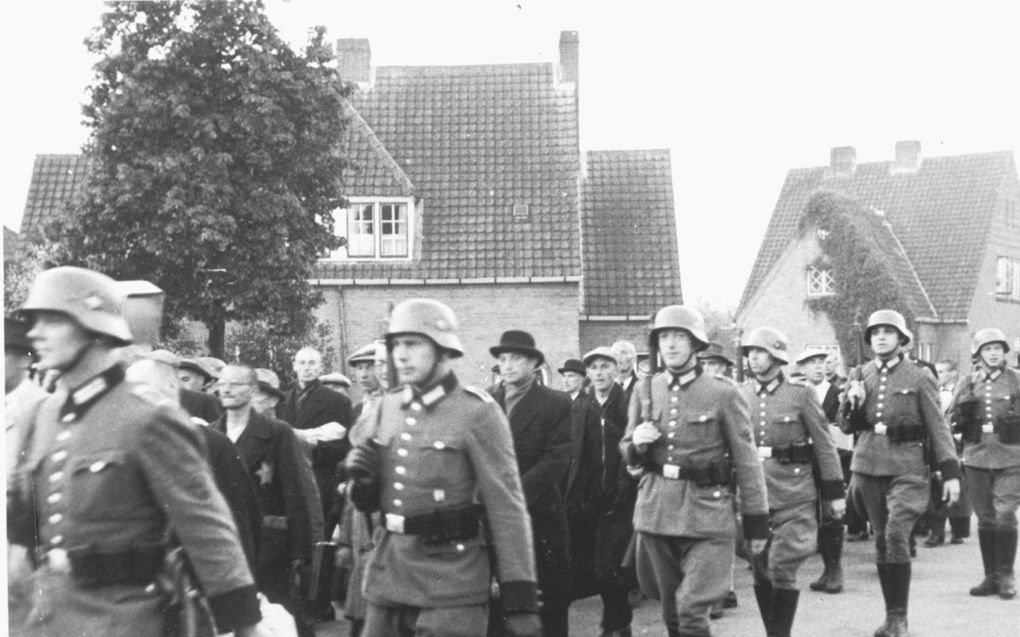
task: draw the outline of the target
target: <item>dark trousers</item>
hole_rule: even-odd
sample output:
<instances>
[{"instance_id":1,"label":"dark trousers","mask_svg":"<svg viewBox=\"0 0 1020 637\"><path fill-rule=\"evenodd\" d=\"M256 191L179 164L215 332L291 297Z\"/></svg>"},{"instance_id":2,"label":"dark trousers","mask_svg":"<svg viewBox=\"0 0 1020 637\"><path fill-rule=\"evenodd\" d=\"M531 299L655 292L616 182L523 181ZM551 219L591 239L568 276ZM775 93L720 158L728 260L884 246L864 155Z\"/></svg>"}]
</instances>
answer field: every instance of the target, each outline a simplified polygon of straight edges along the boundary
<instances>
[{"instance_id":1,"label":"dark trousers","mask_svg":"<svg viewBox=\"0 0 1020 637\"><path fill-rule=\"evenodd\" d=\"M873 476L854 472L851 480L850 489L855 505L866 511L875 533L876 563L910 563L909 542L915 523L926 510L929 502L929 488L927 476L911 474L896 476Z\"/></svg>"}]
</instances>

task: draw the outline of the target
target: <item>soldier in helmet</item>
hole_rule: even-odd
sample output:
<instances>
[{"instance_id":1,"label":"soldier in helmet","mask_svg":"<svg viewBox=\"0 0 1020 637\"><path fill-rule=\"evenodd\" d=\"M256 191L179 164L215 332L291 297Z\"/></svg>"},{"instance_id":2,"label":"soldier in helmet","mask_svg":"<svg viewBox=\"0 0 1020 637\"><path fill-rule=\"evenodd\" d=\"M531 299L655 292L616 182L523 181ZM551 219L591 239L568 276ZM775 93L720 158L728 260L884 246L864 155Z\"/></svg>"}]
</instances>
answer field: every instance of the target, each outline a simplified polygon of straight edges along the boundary
<instances>
[{"instance_id":1,"label":"soldier in helmet","mask_svg":"<svg viewBox=\"0 0 1020 637\"><path fill-rule=\"evenodd\" d=\"M951 434L942 417L934 377L926 370L905 359L899 350L910 343L912 336L902 315L894 310L879 310L870 315L863 336L876 357L861 368L854 369L840 409L840 425L844 432L859 434L851 466L852 476L849 488L854 506L865 511L875 531L876 561L886 608L886 620L875 633L875 637L904 637L908 634L907 613L911 573L909 541L915 522L926 510L929 499L929 458L933 458L946 481L942 496L951 503L958 499L960 470Z\"/></svg>"},{"instance_id":2,"label":"soldier in helmet","mask_svg":"<svg viewBox=\"0 0 1020 637\"><path fill-rule=\"evenodd\" d=\"M950 413L956 429L961 433L964 447L963 462L966 467L969 496L978 517L978 535L985 576L982 582L970 590L970 595L987 596L997 594L1003 599L1012 599L1016 594L1014 567L1017 545L1017 510L1020 505L1020 372L1008 367L1005 360L1009 347L1005 334L994 327L978 330L973 339L972 354L978 359L979 369L956 386Z\"/></svg>"},{"instance_id":3,"label":"soldier in helmet","mask_svg":"<svg viewBox=\"0 0 1020 637\"><path fill-rule=\"evenodd\" d=\"M384 525L375 534L376 545L368 560L363 587L368 604L363 634L372 637L420 634L474 637L487 634L490 575L495 575L500 585L499 602L507 635L537 635L541 632L531 531L507 420L499 406L486 392L461 385L450 367L450 360L463 355L455 317L448 306L429 299L410 299L395 306L385 338L396 377L394 390L382 397L375 420L347 457L351 500L361 511L379 511Z\"/></svg>"},{"instance_id":4,"label":"soldier in helmet","mask_svg":"<svg viewBox=\"0 0 1020 637\"><path fill-rule=\"evenodd\" d=\"M26 462L19 469L8 497L10 539L32 547L37 557L34 604L25 633L32 635L106 635L163 636L163 599L151 589L168 547L165 540L171 529L187 553L209 601L219 629L252 635L260 616L255 590L230 512L204 458L201 435L179 409L158 404L149 389L125 383L118 349L133 340L123 313L124 300L111 279L97 272L62 266L42 272L34 281L21 311L31 324L28 336L38 354L39 368L60 370L58 391L44 402L34 421L34 431Z\"/></svg>"},{"instance_id":5,"label":"soldier in helmet","mask_svg":"<svg viewBox=\"0 0 1020 637\"><path fill-rule=\"evenodd\" d=\"M675 304L655 313L649 343L652 375L639 381L630 400L627 430L620 446L629 467L642 474L633 517L636 534L635 557L638 581L645 595L661 600L663 618L670 636L710 636L708 616L710 606L727 592L736 531L734 488L740 488L744 534L754 555L763 551L768 535L768 511L763 474L752 437L746 402L735 382L721 376L704 374L695 354L707 345L703 318L696 310ZM660 355L665 368L655 373Z\"/></svg>"},{"instance_id":6,"label":"soldier in helmet","mask_svg":"<svg viewBox=\"0 0 1020 637\"><path fill-rule=\"evenodd\" d=\"M779 330L760 326L751 332L742 347L742 353L747 358L753 379L742 388L751 410L754 436L766 479L772 534L768 547L751 561L755 581L754 590L765 627L770 637L789 637L798 603L799 593L796 583L796 571L814 551L818 526L816 512L819 498L826 518L840 519L845 508L843 476L835 446L827 430L827 421L813 390L804 381L798 382L785 378L782 368L789 360L787 337ZM817 485L812 465L818 468L819 480Z\"/></svg>"}]
</instances>

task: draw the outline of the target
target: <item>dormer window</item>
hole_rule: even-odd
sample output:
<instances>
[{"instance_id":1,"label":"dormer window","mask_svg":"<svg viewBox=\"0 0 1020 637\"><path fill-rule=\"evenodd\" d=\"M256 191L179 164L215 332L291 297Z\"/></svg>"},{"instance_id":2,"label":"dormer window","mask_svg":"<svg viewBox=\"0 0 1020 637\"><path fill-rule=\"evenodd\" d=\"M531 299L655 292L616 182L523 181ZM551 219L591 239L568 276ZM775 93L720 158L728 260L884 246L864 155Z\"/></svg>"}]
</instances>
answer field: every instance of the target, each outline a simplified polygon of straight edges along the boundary
<instances>
[{"instance_id":1,"label":"dormer window","mask_svg":"<svg viewBox=\"0 0 1020 637\"><path fill-rule=\"evenodd\" d=\"M836 294L831 270L827 267L820 268L816 266L812 266L807 271L807 292L808 296L828 296Z\"/></svg>"},{"instance_id":2,"label":"dormer window","mask_svg":"<svg viewBox=\"0 0 1020 637\"><path fill-rule=\"evenodd\" d=\"M405 260L411 258L414 215L414 203L412 198L375 198L349 197L349 208L339 209L334 212L334 228L337 236L346 239L346 245L330 253L326 260Z\"/></svg>"}]
</instances>

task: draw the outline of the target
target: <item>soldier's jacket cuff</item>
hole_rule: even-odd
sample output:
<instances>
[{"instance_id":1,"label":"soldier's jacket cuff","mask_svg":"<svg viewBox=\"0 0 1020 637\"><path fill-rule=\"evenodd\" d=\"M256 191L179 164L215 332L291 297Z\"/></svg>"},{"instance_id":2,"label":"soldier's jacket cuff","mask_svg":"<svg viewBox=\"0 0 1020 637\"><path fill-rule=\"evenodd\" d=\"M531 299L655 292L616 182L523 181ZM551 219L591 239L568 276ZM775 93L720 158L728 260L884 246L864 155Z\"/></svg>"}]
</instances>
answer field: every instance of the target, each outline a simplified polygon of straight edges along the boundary
<instances>
[{"instance_id":1,"label":"soldier's jacket cuff","mask_svg":"<svg viewBox=\"0 0 1020 637\"><path fill-rule=\"evenodd\" d=\"M209 597L208 601L218 628L223 631L233 631L239 628L256 624L262 619L255 585L249 585Z\"/></svg>"},{"instance_id":2,"label":"soldier's jacket cuff","mask_svg":"<svg viewBox=\"0 0 1020 637\"><path fill-rule=\"evenodd\" d=\"M539 609L537 583L528 581L500 582L500 604L505 615L523 613L537 613Z\"/></svg>"},{"instance_id":3,"label":"soldier's jacket cuff","mask_svg":"<svg viewBox=\"0 0 1020 637\"><path fill-rule=\"evenodd\" d=\"M768 539L770 533L769 522L769 516L767 513L763 514L745 514L742 519L745 539Z\"/></svg>"},{"instance_id":4,"label":"soldier's jacket cuff","mask_svg":"<svg viewBox=\"0 0 1020 637\"><path fill-rule=\"evenodd\" d=\"M958 460L955 458L948 458L948 459L941 461L939 465L939 470L941 471L944 480L958 479L961 477L961 473Z\"/></svg>"},{"instance_id":5,"label":"soldier's jacket cuff","mask_svg":"<svg viewBox=\"0 0 1020 637\"><path fill-rule=\"evenodd\" d=\"M828 501L841 499L845 497L845 490L843 482L840 480L833 480L829 481L822 481L820 489L821 499Z\"/></svg>"}]
</instances>

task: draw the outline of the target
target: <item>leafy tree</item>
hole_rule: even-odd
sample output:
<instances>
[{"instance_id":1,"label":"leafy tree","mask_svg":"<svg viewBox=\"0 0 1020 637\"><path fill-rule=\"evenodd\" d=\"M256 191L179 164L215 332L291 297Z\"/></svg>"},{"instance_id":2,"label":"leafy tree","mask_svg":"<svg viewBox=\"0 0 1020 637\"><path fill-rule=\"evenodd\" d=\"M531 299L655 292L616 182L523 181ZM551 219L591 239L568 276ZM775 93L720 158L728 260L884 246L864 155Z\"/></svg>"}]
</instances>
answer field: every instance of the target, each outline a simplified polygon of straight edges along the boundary
<instances>
[{"instance_id":1,"label":"leafy tree","mask_svg":"<svg viewBox=\"0 0 1020 637\"><path fill-rule=\"evenodd\" d=\"M38 274L52 265L51 261L56 253L54 245L43 242L24 242L19 244L12 255L7 255L4 265L4 312L8 315L20 308L26 298L31 283Z\"/></svg>"},{"instance_id":2,"label":"leafy tree","mask_svg":"<svg viewBox=\"0 0 1020 637\"><path fill-rule=\"evenodd\" d=\"M303 334L295 334L288 330L276 328L264 321L257 320L240 323L233 323L228 326L226 337L226 360L237 360L254 367L261 367L271 369L277 373L284 385L295 382L296 378L292 370L292 360L298 350L307 346L313 347L323 354L323 374L332 371L331 363L336 354L329 325L316 320Z\"/></svg>"},{"instance_id":3,"label":"leafy tree","mask_svg":"<svg viewBox=\"0 0 1020 637\"><path fill-rule=\"evenodd\" d=\"M89 51L100 56L83 116L92 130L85 151L92 165L82 198L50 228L49 236L61 244L64 262L94 267L119 279L147 279L167 292L164 324L170 337L183 317L201 321L209 328L209 351L222 358L226 322L259 320L300 335L312 324L311 311L322 298L308 282L317 257L339 244L332 231L331 211L342 205L341 176L346 163L340 144L347 123L342 108L347 89L339 77L323 28L314 30L303 53L294 53L268 21L261 0L211 2L191 1L113 3L86 43Z\"/></svg>"}]
</instances>

